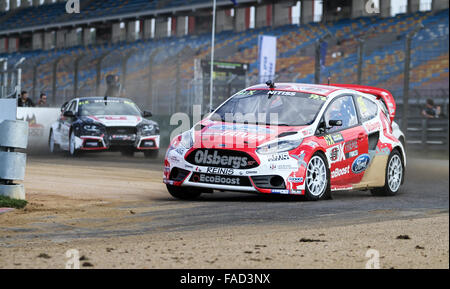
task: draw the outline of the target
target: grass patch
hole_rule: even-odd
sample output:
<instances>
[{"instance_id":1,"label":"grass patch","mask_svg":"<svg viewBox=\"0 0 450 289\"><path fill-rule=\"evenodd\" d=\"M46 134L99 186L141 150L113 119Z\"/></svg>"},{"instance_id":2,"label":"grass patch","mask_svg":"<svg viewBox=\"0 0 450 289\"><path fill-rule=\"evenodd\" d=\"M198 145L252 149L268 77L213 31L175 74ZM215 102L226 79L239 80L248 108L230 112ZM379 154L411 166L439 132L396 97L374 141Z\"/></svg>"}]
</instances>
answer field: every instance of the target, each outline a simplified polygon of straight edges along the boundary
<instances>
[{"instance_id":1,"label":"grass patch","mask_svg":"<svg viewBox=\"0 0 450 289\"><path fill-rule=\"evenodd\" d=\"M24 200L20 200L12 199L8 197L0 196L0 207L22 209L26 206L28 202Z\"/></svg>"}]
</instances>

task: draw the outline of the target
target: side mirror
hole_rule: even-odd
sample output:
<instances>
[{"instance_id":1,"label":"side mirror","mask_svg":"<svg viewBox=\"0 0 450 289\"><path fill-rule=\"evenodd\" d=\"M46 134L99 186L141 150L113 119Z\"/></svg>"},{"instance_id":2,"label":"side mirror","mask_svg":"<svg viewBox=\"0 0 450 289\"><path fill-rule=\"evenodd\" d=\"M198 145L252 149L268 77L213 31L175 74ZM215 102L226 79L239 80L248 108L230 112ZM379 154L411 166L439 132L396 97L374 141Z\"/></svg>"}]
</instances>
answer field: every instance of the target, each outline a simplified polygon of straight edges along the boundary
<instances>
[{"instance_id":1,"label":"side mirror","mask_svg":"<svg viewBox=\"0 0 450 289\"><path fill-rule=\"evenodd\" d=\"M335 126L339 127L343 125L343 124L342 120L329 120L329 126L333 127L337 127Z\"/></svg>"},{"instance_id":2,"label":"side mirror","mask_svg":"<svg viewBox=\"0 0 450 289\"><path fill-rule=\"evenodd\" d=\"M66 111L62 114L66 117L75 117L75 114L71 111Z\"/></svg>"},{"instance_id":3,"label":"side mirror","mask_svg":"<svg viewBox=\"0 0 450 289\"><path fill-rule=\"evenodd\" d=\"M149 111L145 111L144 110L143 115L144 118L151 117L153 116L151 112Z\"/></svg>"}]
</instances>

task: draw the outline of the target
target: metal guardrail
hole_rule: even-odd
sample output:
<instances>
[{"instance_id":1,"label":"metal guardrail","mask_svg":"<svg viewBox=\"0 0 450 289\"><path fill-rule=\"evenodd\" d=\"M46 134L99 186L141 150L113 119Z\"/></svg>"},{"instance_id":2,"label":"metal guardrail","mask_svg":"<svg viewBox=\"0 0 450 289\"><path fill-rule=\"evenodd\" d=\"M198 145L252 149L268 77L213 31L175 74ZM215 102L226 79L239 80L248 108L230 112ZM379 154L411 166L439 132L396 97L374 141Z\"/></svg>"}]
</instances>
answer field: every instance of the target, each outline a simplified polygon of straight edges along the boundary
<instances>
[{"instance_id":1,"label":"metal guardrail","mask_svg":"<svg viewBox=\"0 0 450 289\"><path fill-rule=\"evenodd\" d=\"M24 180L26 163L26 153L15 152L16 149L26 149L28 141L28 123L24 121L8 120L0 120L0 196L6 196L15 199L25 199L25 192L23 184L16 184L13 182Z\"/></svg>"},{"instance_id":2,"label":"metal guardrail","mask_svg":"<svg viewBox=\"0 0 450 289\"><path fill-rule=\"evenodd\" d=\"M443 151L449 151L449 119L437 119L415 118L408 118L408 124L406 133L407 145L408 147L414 149L426 150Z\"/></svg>"}]
</instances>

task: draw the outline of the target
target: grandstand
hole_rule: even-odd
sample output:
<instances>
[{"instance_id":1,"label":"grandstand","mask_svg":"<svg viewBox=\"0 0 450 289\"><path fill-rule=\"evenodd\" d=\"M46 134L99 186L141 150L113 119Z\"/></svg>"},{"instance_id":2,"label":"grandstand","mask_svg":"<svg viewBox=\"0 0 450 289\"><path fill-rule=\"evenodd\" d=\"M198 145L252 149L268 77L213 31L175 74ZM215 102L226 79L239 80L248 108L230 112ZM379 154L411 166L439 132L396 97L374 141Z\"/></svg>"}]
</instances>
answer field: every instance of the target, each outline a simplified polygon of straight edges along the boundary
<instances>
[{"instance_id":1,"label":"grandstand","mask_svg":"<svg viewBox=\"0 0 450 289\"><path fill-rule=\"evenodd\" d=\"M199 81L196 77L196 60L207 59L210 55L211 35L204 23L210 21L211 1L197 0L171 0L159 1L137 0L107 0L103 1L81 0L81 14L65 14L65 1L49 4L11 9L0 13L0 44L4 45L0 58L7 57L12 64L24 56L26 60L23 64L23 87L31 91L34 97L41 91L48 91L54 104L60 104L74 96L102 94L105 88L104 77L110 73L120 73L128 94L142 105L151 106L155 112L172 113L180 109L186 109L196 101ZM449 33L448 2L435 0L431 11L408 8L408 12L392 16L385 13L370 15L354 13L348 17L334 17L334 21L314 21L314 13L307 14L306 8L314 1L302 1L302 10L298 24L286 23L291 18L294 1L279 1L272 5L273 1L238 1L239 5L235 7L230 1L218 1L218 32L216 36L216 56L219 60L249 64L247 83L252 84L257 81L258 34L273 35L278 37L277 81L314 82L316 41L329 34L325 66L320 73L323 82L330 74L334 82L357 83L358 53L359 41L364 36L364 56L362 62L362 83L391 89L399 100L402 95L405 60L405 37L421 23L425 26L414 38L411 53L411 88L425 90L439 88L448 90L448 37ZM258 11L262 8L273 13L263 19L257 13L252 27L247 15L251 11ZM234 24L230 26L229 17L237 17L244 14L244 22L241 26L235 18ZM354 4L359 1L342 1Z\"/></svg>"}]
</instances>

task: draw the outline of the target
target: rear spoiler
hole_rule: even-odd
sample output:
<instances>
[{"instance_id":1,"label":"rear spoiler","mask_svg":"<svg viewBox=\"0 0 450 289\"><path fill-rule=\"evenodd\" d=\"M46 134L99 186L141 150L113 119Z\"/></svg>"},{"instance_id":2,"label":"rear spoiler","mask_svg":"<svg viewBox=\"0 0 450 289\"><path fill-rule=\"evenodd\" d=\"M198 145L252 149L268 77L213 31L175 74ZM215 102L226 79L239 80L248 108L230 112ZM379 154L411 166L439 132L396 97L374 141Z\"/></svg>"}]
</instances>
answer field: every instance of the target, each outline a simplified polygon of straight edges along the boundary
<instances>
[{"instance_id":1,"label":"rear spoiler","mask_svg":"<svg viewBox=\"0 0 450 289\"><path fill-rule=\"evenodd\" d=\"M391 122L393 122L395 117L396 111L396 104L394 99L391 93L387 90L379 88L367 86L348 84L329 84L332 86L354 90L364 93L370 94L376 96L377 99L382 101L388 110Z\"/></svg>"}]
</instances>

